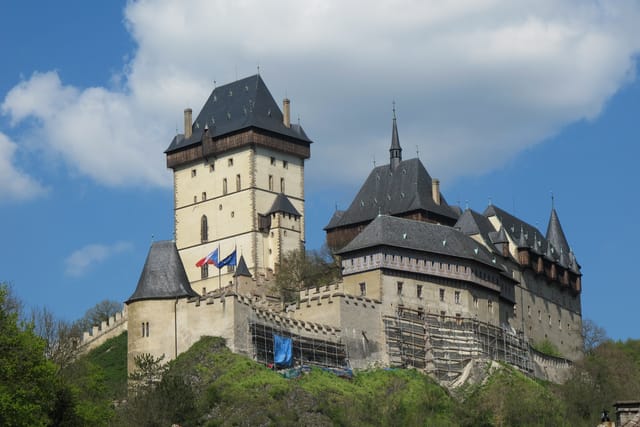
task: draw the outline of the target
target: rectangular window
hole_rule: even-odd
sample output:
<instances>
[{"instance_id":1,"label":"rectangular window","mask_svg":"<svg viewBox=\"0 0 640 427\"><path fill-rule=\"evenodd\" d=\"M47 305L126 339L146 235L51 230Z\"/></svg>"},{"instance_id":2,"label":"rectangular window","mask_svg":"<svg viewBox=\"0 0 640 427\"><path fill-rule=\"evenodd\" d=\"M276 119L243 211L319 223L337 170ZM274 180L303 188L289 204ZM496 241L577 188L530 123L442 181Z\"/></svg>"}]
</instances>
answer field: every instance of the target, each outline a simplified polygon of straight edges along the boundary
<instances>
[{"instance_id":1,"label":"rectangular window","mask_svg":"<svg viewBox=\"0 0 640 427\"><path fill-rule=\"evenodd\" d=\"M228 165L229 167L233 166L233 158L229 158L228 161Z\"/></svg>"},{"instance_id":2,"label":"rectangular window","mask_svg":"<svg viewBox=\"0 0 640 427\"><path fill-rule=\"evenodd\" d=\"M530 318L531 316L531 308L529 304L527 307L527 313Z\"/></svg>"},{"instance_id":3,"label":"rectangular window","mask_svg":"<svg viewBox=\"0 0 640 427\"><path fill-rule=\"evenodd\" d=\"M366 294L366 284L367 283L363 282L359 284L360 290L360 294L361 296L365 296Z\"/></svg>"},{"instance_id":4,"label":"rectangular window","mask_svg":"<svg viewBox=\"0 0 640 427\"><path fill-rule=\"evenodd\" d=\"M240 191L241 189L241 178L240 174L237 174L236 177L236 191Z\"/></svg>"},{"instance_id":5,"label":"rectangular window","mask_svg":"<svg viewBox=\"0 0 640 427\"><path fill-rule=\"evenodd\" d=\"M141 324L142 328L141 331L142 329L142 335L140 336L145 337L145 324L143 321Z\"/></svg>"},{"instance_id":6,"label":"rectangular window","mask_svg":"<svg viewBox=\"0 0 640 427\"><path fill-rule=\"evenodd\" d=\"M541 312L542 311L538 310L538 320L541 321Z\"/></svg>"},{"instance_id":7,"label":"rectangular window","mask_svg":"<svg viewBox=\"0 0 640 427\"><path fill-rule=\"evenodd\" d=\"M403 282L397 282L397 295L400 296L402 295Z\"/></svg>"},{"instance_id":8,"label":"rectangular window","mask_svg":"<svg viewBox=\"0 0 640 427\"><path fill-rule=\"evenodd\" d=\"M222 188L223 195L226 195L227 193L227 180L225 177L223 180L223 190Z\"/></svg>"},{"instance_id":9,"label":"rectangular window","mask_svg":"<svg viewBox=\"0 0 640 427\"><path fill-rule=\"evenodd\" d=\"M202 192L201 199L203 201L205 201L207 199L206 194L206 192Z\"/></svg>"},{"instance_id":10,"label":"rectangular window","mask_svg":"<svg viewBox=\"0 0 640 427\"><path fill-rule=\"evenodd\" d=\"M213 163L212 162L209 166L209 171L210 173L215 171L215 164Z\"/></svg>"},{"instance_id":11,"label":"rectangular window","mask_svg":"<svg viewBox=\"0 0 640 427\"><path fill-rule=\"evenodd\" d=\"M479 308L479 304L478 297L474 295L473 298L473 303L475 309Z\"/></svg>"},{"instance_id":12,"label":"rectangular window","mask_svg":"<svg viewBox=\"0 0 640 427\"><path fill-rule=\"evenodd\" d=\"M285 193L285 182L284 178L281 178L280 181L280 191L281 193Z\"/></svg>"},{"instance_id":13,"label":"rectangular window","mask_svg":"<svg viewBox=\"0 0 640 427\"><path fill-rule=\"evenodd\" d=\"M227 272L230 273L231 273L235 271L235 266L233 265L227 265Z\"/></svg>"},{"instance_id":14,"label":"rectangular window","mask_svg":"<svg viewBox=\"0 0 640 427\"><path fill-rule=\"evenodd\" d=\"M191 177L196 177L197 173L197 170L196 169L192 169L191 172Z\"/></svg>"},{"instance_id":15,"label":"rectangular window","mask_svg":"<svg viewBox=\"0 0 640 427\"><path fill-rule=\"evenodd\" d=\"M268 187L269 191L273 191L273 175L269 175L268 180Z\"/></svg>"},{"instance_id":16,"label":"rectangular window","mask_svg":"<svg viewBox=\"0 0 640 427\"><path fill-rule=\"evenodd\" d=\"M550 327L552 324L552 322L551 315L548 315L548 323Z\"/></svg>"},{"instance_id":17,"label":"rectangular window","mask_svg":"<svg viewBox=\"0 0 640 427\"><path fill-rule=\"evenodd\" d=\"M149 322L146 322L146 337L149 337L150 336L149 329Z\"/></svg>"},{"instance_id":18,"label":"rectangular window","mask_svg":"<svg viewBox=\"0 0 640 427\"><path fill-rule=\"evenodd\" d=\"M208 278L208 263L206 263L201 266L201 279L205 279Z\"/></svg>"},{"instance_id":19,"label":"rectangular window","mask_svg":"<svg viewBox=\"0 0 640 427\"><path fill-rule=\"evenodd\" d=\"M149 322L143 322L141 323L142 329L142 337L149 337Z\"/></svg>"},{"instance_id":20,"label":"rectangular window","mask_svg":"<svg viewBox=\"0 0 640 427\"><path fill-rule=\"evenodd\" d=\"M455 291L454 298L455 298L455 302L456 304L460 304L460 291Z\"/></svg>"},{"instance_id":21,"label":"rectangular window","mask_svg":"<svg viewBox=\"0 0 640 427\"><path fill-rule=\"evenodd\" d=\"M276 161L275 157L270 157L270 162L273 167L276 163Z\"/></svg>"},{"instance_id":22,"label":"rectangular window","mask_svg":"<svg viewBox=\"0 0 640 427\"><path fill-rule=\"evenodd\" d=\"M440 314L440 320L441 322L445 322L446 318L446 311L441 311Z\"/></svg>"},{"instance_id":23,"label":"rectangular window","mask_svg":"<svg viewBox=\"0 0 640 427\"><path fill-rule=\"evenodd\" d=\"M488 300L488 309L489 313L493 313L493 302L492 300Z\"/></svg>"},{"instance_id":24,"label":"rectangular window","mask_svg":"<svg viewBox=\"0 0 640 427\"><path fill-rule=\"evenodd\" d=\"M416 290L416 294L417 298L422 298L422 292L423 288L422 285L417 285Z\"/></svg>"},{"instance_id":25,"label":"rectangular window","mask_svg":"<svg viewBox=\"0 0 640 427\"><path fill-rule=\"evenodd\" d=\"M439 291L439 295L440 301L444 302L445 300L445 289L440 289Z\"/></svg>"},{"instance_id":26,"label":"rectangular window","mask_svg":"<svg viewBox=\"0 0 640 427\"><path fill-rule=\"evenodd\" d=\"M283 159L282 164L283 168L288 169L288 161L284 160Z\"/></svg>"}]
</instances>

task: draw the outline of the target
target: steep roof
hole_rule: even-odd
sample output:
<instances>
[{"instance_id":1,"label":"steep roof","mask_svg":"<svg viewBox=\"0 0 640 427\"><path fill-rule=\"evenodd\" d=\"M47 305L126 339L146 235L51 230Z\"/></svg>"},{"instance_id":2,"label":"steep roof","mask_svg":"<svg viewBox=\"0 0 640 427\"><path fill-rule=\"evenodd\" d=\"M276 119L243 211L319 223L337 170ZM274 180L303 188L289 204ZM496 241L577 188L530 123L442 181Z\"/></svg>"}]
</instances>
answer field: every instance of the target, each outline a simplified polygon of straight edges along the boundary
<instances>
[{"instance_id":1,"label":"steep roof","mask_svg":"<svg viewBox=\"0 0 640 427\"><path fill-rule=\"evenodd\" d=\"M455 221L457 217L456 213L451 209L442 195L440 197L440 206L434 202L432 194L432 179L419 159L415 158L400 162L394 170L388 164L374 168L349 207L338 221L334 221L336 215L325 228L325 230L347 225L370 221L379 214L392 215L397 215L414 211L425 211L437 214Z\"/></svg>"},{"instance_id":2,"label":"steep roof","mask_svg":"<svg viewBox=\"0 0 640 427\"><path fill-rule=\"evenodd\" d=\"M501 209L494 205L489 205L483 214L485 217L497 216L505 230L514 242L520 247L527 247L538 253L544 254L547 247L547 242L542 233L535 227Z\"/></svg>"},{"instance_id":3,"label":"steep roof","mask_svg":"<svg viewBox=\"0 0 640 427\"><path fill-rule=\"evenodd\" d=\"M466 209L459 218L454 227L454 228L458 229L464 234L469 236L480 235L483 240L492 251L496 250L494 243L503 243L496 240L497 236L497 233L488 218L477 212L470 209Z\"/></svg>"},{"instance_id":4,"label":"steep roof","mask_svg":"<svg viewBox=\"0 0 640 427\"><path fill-rule=\"evenodd\" d=\"M559 251L565 254L567 254L571 251L562 228L560 224L556 210L552 209L547 229L546 239Z\"/></svg>"},{"instance_id":5,"label":"steep roof","mask_svg":"<svg viewBox=\"0 0 640 427\"><path fill-rule=\"evenodd\" d=\"M473 239L453 228L447 226L383 215L379 215L370 224L347 245L337 253L343 254L371 247L382 246L394 247L432 253L473 260L493 267L500 270L499 266L495 264L495 259L489 251Z\"/></svg>"},{"instance_id":6,"label":"steep roof","mask_svg":"<svg viewBox=\"0 0 640 427\"><path fill-rule=\"evenodd\" d=\"M274 202L269 210L266 214L270 214L278 212L287 213L295 216L300 217L301 215L293 205L288 197L282 193L279 193L274 201Z\"/></svg>"},{"instance_id":7,"label":"steep roof","mask_svg":"<svg viewBox=\"0 0 640 427\"><path fill-rule=\"evenodd\" d=\"M236 268L233 276L235 277L242 276L248 277L252 277L252 276L248 268L244 258L243 255L241 255Z\"/></svg>"},{"instance_id":8,"label":"steep roof","mask_svg":"<svg viewBox=\"0 0 640 427\"><path fill-rule=\"evenodd\" d=\"M265 84L260 75L253 75L231 83L215 88L200 111L192 126L193 132L191 138L186 138L182 135L177 135L164 153L171 153L201 142L204 129L207 128L209 135L215 138L249 128L257 128L293 138L307 143L311 143L301 126L293 124L287 128L283 123L283 114Z\"/></svg>"},{"instance_id":9,"label":"steep roof","mask_svg":"<svg viewBox=\"0 0 640 427\"><path fill-rule=\"evenodd\" d=\"M196 292L191 288L183 265L178 253L175 243L171 241L159 241L153 243L150 249L142 272L135 291L126 302L128 304L136 301L154 299L171 299L184 297L197 296Z\"/></svg>"}]
</instances>

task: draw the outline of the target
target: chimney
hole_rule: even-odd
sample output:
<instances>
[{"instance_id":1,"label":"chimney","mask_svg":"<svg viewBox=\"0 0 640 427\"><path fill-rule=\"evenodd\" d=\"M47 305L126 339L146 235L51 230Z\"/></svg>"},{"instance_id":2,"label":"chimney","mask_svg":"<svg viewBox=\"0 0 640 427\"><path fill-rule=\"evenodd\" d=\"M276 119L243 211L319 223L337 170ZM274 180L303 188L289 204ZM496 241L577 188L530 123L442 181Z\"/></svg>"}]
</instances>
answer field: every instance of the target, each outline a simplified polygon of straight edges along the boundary
<instances>
[{"instance_id":1,"label":"chimney","mask_svg":"<svg viewBox=\"0 0 640 427\"><path fill-rule=\"evenodd\" d=\"M192 109L187 107L184 111L184 134L185 138L190 138L192 135Z\"/></svg>"},{"instance_id":2,"label":"chimney","mask_svg":"<svg viewBox=\"0 0 640 427\"><path fill-rule=\"evenodd\" d=\"M285 127L290 128L291 124L290 121L290 100L286 97L283 101L283 123Z\"/></svg>"},{"instance_id":3,"label":"chimney","mask_svg":"<svg viewBox=\"0 0 640 427\"><path fill-rule=\"evenodd\" d=\"M434 201L437 205L441 205L440 194L439 185L440 183L438 179L433 179L432 182L432 196Z\"/></svg>"}]
</instances>

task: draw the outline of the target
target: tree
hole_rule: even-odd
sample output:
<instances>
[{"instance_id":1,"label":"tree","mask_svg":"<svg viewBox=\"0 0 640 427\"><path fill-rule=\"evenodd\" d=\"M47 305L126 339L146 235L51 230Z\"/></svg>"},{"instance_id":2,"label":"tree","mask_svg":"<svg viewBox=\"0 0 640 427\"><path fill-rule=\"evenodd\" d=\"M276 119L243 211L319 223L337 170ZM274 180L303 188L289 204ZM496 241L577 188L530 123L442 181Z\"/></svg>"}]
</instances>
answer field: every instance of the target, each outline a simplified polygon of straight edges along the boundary
<instances>
[{"instance_id":1,"label":"tree","mask_svg":"<svg viewBox=\"0 0 640 427\"><path fill-rule=\"evenodd\" d=\"M319 251L309 251L297 250L291 251L284 255L281 262L278 267L275 279L275 292L286 302L291 302L296 300L296 296L298 291L305 289L323 286L331 283L338 279L340 272L337 262L332 257L327 249Z\"/></svg>"},{"instance_id":2,"label":"tree","mask_svg":"<svg viewBox=\"0 0 640 427\"><path fill-rule=\"evenodd\" d=\"M80 340L80 330L71 323L61 319L56 319L53 313L45 307L32 310L32 321L34 325L36 333L45 340L45 353L46 357L54 362L59 368L63 368L73 361L76 355L76 349Z\"/></svg>"},{"instance_id":3,"label":"tree","mask_svg":"<svg viewBox=\"0 0 640 427\"><path fill-rule=\"evenodd\" d=\"M592 354L593 350L608 340L607 334L605 330L590 319L583 319L582 324L583 350L586 355Z\"/></svg>"},{"instance_id":4,"label":"tree","mask_svg":"<svg viewBox=\"0 0 640 427\"><path fill-rule=\"evenodd\" d=\"M59 389L56 374L56 366L45 357L45 341L36 334L32 323L20 320L20 307L7 284L0 284L0 425L7 426L32 426L47 425L50 421L50 415L53 411Z\"/></svg>"}]
</instances>

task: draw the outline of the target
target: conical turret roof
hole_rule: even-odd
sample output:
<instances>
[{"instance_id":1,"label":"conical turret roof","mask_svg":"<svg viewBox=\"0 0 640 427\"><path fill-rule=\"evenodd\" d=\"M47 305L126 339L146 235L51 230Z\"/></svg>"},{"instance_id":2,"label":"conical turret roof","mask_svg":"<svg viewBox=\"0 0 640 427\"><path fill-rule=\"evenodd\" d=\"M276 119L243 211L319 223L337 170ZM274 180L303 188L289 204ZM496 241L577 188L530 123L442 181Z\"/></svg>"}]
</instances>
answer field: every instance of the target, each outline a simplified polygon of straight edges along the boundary
<instances>
[{"instance_id":1,"label":"conical turret roof","mask_svg":"<svg viewBox=\"0 0 640 427\"><path fill-rule=\"evenodd\" d=\"M137 301L155 299L170 299L186 297L197 296L197 293L191 288L183 265L178 253L175 242L171 241L159 241L153 243L150 249L142 272L135 291L126 302L128 304Z\"/></svg>"}]
</instances>

